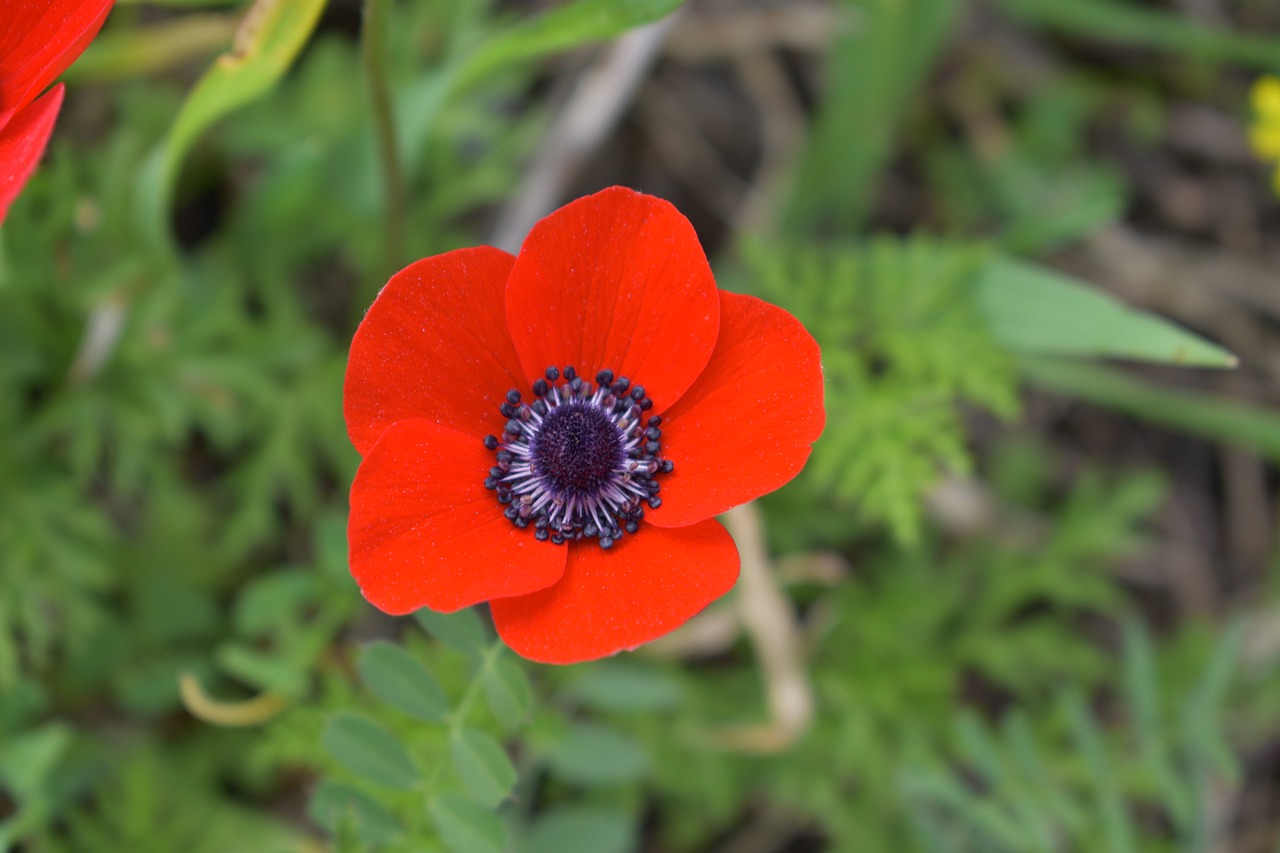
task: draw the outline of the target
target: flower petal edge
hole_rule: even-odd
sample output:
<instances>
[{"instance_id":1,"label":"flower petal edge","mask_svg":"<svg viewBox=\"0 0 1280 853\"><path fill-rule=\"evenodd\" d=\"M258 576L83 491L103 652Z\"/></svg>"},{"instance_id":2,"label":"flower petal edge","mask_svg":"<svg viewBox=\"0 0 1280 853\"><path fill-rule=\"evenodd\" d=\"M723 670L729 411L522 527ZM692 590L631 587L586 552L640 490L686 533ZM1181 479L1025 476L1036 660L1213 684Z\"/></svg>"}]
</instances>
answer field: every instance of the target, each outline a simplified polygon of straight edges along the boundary
<instances>
[{"instance_id":1,"label":"flower petal edge","mask_svg":"<svg viewBox=\"0 0 1280 853\"><path fill-rule=\"evenodd\" d=\"M738 577L739 559L733 539L719 523L713 520L679 529L643 528L635 535L625 537L607 551L592 543L571 543L564 576L554 585L533 594L492 601L491 610L498 633L512 650L528 659L545 663L566 664L597 659L642 645L675 629L732 588Z\"/></svg>"},{"instance_id":2,"label":"flower petal edge","mask_svg":"<svg viewBox=\"0 0 1280 853\"><path fill-rule=\"evenodd\" d=\"M670 409L662 412L663 454L674 462L674 471L660 479L663 505L646 516L655 526L680 527L698 522L781 487L797 475L804 466L825 425L821 353L815 340L794 316L780 308L755 297L721 291L721 325L713 357L692 388Z\"/></svg>"}]
</instances>

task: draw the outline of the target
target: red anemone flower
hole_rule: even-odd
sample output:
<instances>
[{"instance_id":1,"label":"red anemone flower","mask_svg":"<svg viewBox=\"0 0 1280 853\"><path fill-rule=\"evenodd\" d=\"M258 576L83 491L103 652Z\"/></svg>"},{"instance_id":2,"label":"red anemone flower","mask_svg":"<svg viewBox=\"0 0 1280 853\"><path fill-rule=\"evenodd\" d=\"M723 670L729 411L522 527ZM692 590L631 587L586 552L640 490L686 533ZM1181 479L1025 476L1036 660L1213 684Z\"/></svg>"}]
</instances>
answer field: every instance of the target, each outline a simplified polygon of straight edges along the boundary
<instances>
[{"instance_id":1,"label":"red anemone flower","mask_svg":"<svg viewBox=\"0 0 1280 853\"><path fill-rule=\"evenodd\" d=\"M759 299L718 290L691 224L666 201L616 186L570 203L536 224L516 257L489 247L457 250L418 261L390 278L354 335L345 381L345 417L351 441L364 457L351 488L350 568L367 600L388 613L401 614L423 607L448 613L487 600L498 632L511 649L529 659L551 663L583 662L637 646L673 630L733 586L740 566L734 542L713 516L782 486L801 470L825 422L819 349L795 317Z\"/></svg>"},{"instance_id":2,"label":"red anemone flower","mask_svg":"<svg viewBox=\"0 0 1280 853\"><path fill-rule=\"evenodd\" d=\"M60 83L41 97L36 97L78 57L100 29L113 4L113 0L0 0L0 224L4 220L9 207L33 172L44 151L63 98L64 86Z\"/></svg>"}]
</instances>

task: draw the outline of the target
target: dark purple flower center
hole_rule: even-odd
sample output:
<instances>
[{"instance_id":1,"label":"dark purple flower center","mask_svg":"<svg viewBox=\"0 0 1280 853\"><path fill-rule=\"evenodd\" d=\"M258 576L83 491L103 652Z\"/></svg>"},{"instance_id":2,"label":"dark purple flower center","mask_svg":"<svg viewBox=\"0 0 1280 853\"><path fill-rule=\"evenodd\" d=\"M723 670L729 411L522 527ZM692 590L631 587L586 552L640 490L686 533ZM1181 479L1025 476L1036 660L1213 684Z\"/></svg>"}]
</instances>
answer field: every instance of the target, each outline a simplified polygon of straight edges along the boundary
<instances>
[{"instance_id":1,"label":"dark purple flower center","mask_svg":"<svg viewBox=\"0 0 1280 853\"><path fill-rule=\"evenodd\" d=\"M673 462L660 458L661 417L644 415L653 407L642 386L633 386L625 376L615 380L611 370L599 371L595 385L579 377L573 367L551 368L533 384L534 403L522 403L518 390L509 391L499 410L509 419L501 437L487 436L484 444L496 453L496 465L489 470L485 484L506 508L504 513L518 528L534 527L536 539L559 544L591 537L607 549L626 533L636 533L644 516L644 504L655 510L661 503L656 475L673 471Z\"/></svg>"},{"instance_id":2,"label":"dark purple flower center","mask_svg":"<svg viewBox=\"0 0 1280 853\"><path fill-rule=\"evenodd\" d=\"M560 491L572 491L583 495L593 493L601 489L624 460L623 437L612 419L603 409L588 402L574 400L550 410L530 444L532 451L532 470L543 476Z\"/></svg>"}]
</instances>

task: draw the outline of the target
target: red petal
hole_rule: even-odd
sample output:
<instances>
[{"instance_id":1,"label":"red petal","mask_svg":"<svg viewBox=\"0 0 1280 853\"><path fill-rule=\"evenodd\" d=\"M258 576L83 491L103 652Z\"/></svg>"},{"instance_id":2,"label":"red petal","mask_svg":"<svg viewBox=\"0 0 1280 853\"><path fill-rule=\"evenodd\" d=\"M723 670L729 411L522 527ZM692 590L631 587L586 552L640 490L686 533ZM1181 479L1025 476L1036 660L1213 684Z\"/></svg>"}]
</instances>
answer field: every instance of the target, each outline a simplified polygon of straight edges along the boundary
<instances>
[{"instance_id":1,"label":"red petal","mask_svg":"<svg viewBox=\"0 0 1280 853\"><path fill-rule=\"evenodd\" d=\"M802 469L825 424L822 370L818 345L799 321L782 309L753 297L721 292L721 328L712 359L693 387L668 411L662 413L662 455L674 461L673 473L659 478L663 505L646 516L656 525L678 527L697 522L776 489L788 482Z\"/></svg>"},{"instance_id":2,"label":"red petal","mask_svg":"<svg viewBox=\"0 0 1280 853\"><path fill-rule=\"evenodd\" d=\"M499 634L511 649L533 661L562 664L593 660L644 644L678 627L732 587L738 577L739 559L733 540L717 521L672 530L644 526L635 536L625 536L607 551L592 543L571 543L564 578L552 587L530 595L493 601L490 608Z\"/></svg>"},{"instance_id":3,"label":"red petal","mask_svg":"<svg viewBox=\"0 0 1280 853\"><path fill-rule=\"evenodd\" d=\"M113 4L113 0L0 0L0 92L0 127L4 127L12 115L29 103L76 59L98 32Z\"/></svg>"},{"instance_id":4,"label":"red petal","mask_svg":"<svg viewBox=\"0 0 1280 853\"><path fill-rule=\"evenodd\" d=\"M691 224L669 202L615 186L570 203L539 222L526 238L512 271L506 297L506 319L526 374L537 377L549 366L573 366L590 380L603 367L644 386L658 407L672 404L692 383L710 358L719 322L719 305L712 273Z\"/></svg>"},{"instance_id":5,"label":"red petal","mask_svg":"<svg viewBox=\"0 0 1280 853\"><path fill-rule=\"evenodd\" d=\"M38 164L54 126L63 98L64 88L61 84L16 114L8 124L0 127L0 224L4 221L9 207L22 189Z\"/></svg>"},{"instance_id":6,"label":"red petal","mask_svg":"<svg viewBox=\"0 0 1280 853\"><path fill-rule=\"evenodd\" d=\"M349 435L358 452L365 454L391 422L420 417L476 437L501 433L505 420L498 408L509 389L529 390L506 329L503 292L514 257L497 249L480 247L455 251L420 260L394 275L376 299L354 335L345 379L344 409Z\"/></svg>"},{"instance_id":7,"label":"red petal","mask_svg":"<svg viewBox=\"0 0 1280 853\"><path fill-rule=\"evenodd\" d=\"M350 569L366 598L379 609L396 615L425 607L446 613L501 596L523 595L554 584L564 573L566 549L535 540L532 531L517 529L505 518L493 492L482 486L494 458L476 438L420 420L400 421L388 429L364 459L352 485L348 533Z\"/></svg>"}]
</instances>

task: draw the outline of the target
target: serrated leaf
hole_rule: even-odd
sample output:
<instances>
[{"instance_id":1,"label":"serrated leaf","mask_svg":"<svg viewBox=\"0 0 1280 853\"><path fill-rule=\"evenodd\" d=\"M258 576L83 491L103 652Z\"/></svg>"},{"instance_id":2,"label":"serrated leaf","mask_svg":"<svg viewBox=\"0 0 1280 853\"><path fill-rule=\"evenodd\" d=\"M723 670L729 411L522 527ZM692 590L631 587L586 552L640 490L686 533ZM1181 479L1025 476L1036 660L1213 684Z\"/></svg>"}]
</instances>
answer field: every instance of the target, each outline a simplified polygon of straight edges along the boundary
<instances>
[{"instance_id":1,"label":"serrated leaf","mask_svg":"<svg viewBox=\"0 0 1280 853\"><path fill-rule=\"evenodd\" d=\"M778 528L784 532L809 527L819 519L827 530L848 530L851 507L865 520L888 525L902 543L917 544L922 529L924 497L945 472L966 473L972 463L960 405L982 407L1004 418L1016 413L1018 402L1011 355L988 335L972 296L974 277L987 261L987 252L970 245L917 238L905 240L886 238L849 246L779 242L744 244L751 292L776 302L802 321L822 347L828 426L796 490L809 490L812 505ZM805 547L801 539L790 546Z\"/></svg>"},{"instance_id":2,"label":"serrated leaf","mask_svg":"<svg viewBox=\"0 0 1280 853\"><path fill-rule=\"evenodd\" d=\"M504 726L513 727L526 719L531 702L531 689L523 669L515 662L507 658L499 657L482 673L482 686L489 708Z\"/></svg>"},{"instance_id":3,"label":"serrated leaf","mask_svg":"<svg viewBox=\"0 0 1280 853\"><path fill-rule=\"evenodd\" d=\"M316 789L309 802L307 814L317 824L334 834L345 821L353 821L358 839L369 844L382 844L394 840L403 831L398 821L388 809L364 791L346 784L325 780Z\"/></svg>"},{"instance_id":4,"label":"serrated leaf","mask_svg":"<svg viewBox=\"0 0 1280 853\"><path fill-rule=\"evenodd\" d=\"M333 758L349 771L375 784L398 789L410 789L418 782L418 774L403 744L384 727L365 716L349 712L339 712L328 722L322 737L323 745Z\"/></svg>"},{"instance_id":5,"label":"serrated leaf","mask_svg":"<svg viewBox=\"0 0 1280 853\"><path fill-rule=\"evenodd\" d=\"M587 786L605 786L625 784L642 778L648 770L648 758L638 742L615 730L592 724L582 724L573 727L545 756L552 773L564 781Z\"/></svg>"},{"instance_id":6,"label":"serrated leaf","mask_svg":"<svg viewBox=\"0 0 1280 853\"><path fill-rule=\"evenodd\" d=\"M453 732L450 741L451 751L454 764L465 786L474 799L482 805L492 808L505 799L514 786L517 778L516 771L505 751L492 737L472 729L462 728Z\"/></svg>"},{"instance_id":7,"label":"serrated leaf","mask_svg":"<svg viewBox=\"0 0 1280 853\"><path fill-rule=\"evenodd\" d=\"M449 701L441 685L418 659L400 647L385 641L377 641L366 646L360 656L358 667L362 678L371 691L383 701L400 711L426 722L441 722L449 712Z\"/></svg>"},{"instance_id":8,"label":"serrated leaf","mask_svg":"<svg viewBox=\"0 0 1280 853\"><path fill-rule=\"evenodd\" d=\"M463 796L447 794L431 800L429 811L439 834L453 853L503 853L506 846L506 833L503 824L495 814Z\"/></svg>"},{"instance_id":9,"label":"serrated leaf","mask_svg":"<svg viewBox=\"0 0 1280 853\"><path fill-rule=\"evenodd\" d=\"M534 823L519 846L520 853L562 853L579 850L595 853L626 853L636 848L636 831L634 819L622 812L588 807L567 806L550 809Z\"/></svg>"},{"instance_id":10,"label":"serrated leaf","mask_svg":"<svg viewBox=\"0 0 1280 853\"><path fill-rule=\"evenodd\" d=\"M1108 295L1060 273L1018 260L999 257L988 262L976 281L976 302L992 336L1009 349L1030 354L1087 357L1111 357L1205 367L1233 367L1237 362L1235 355L1166 320L1125 306Z\"/></svg>"},{"instance_id":11,"label":"serrated leaf","mask_svg":"<svg viewBox=\"0 0 1280 853\"><path fill-rule=\"evenodd\" d=\"M472 655L480 655L488 642L488 636L478 617L471 608L447 614L423 608L414 613L413 617L424 630L455 650Z\"/></svg>"}]
</instances>

